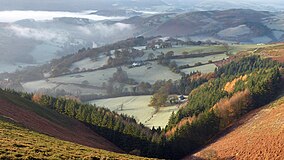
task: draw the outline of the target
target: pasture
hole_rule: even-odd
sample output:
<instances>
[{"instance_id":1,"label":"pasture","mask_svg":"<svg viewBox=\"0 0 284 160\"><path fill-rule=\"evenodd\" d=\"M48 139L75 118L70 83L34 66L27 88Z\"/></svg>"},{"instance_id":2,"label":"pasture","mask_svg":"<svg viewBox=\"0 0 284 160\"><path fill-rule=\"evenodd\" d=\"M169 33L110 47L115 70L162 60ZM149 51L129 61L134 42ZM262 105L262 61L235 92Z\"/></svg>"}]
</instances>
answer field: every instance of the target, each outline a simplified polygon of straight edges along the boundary
<instances>
[{"instance_id":1,"label":"pasture","mask_svg":"<svg viewBox=\"0 0 284 160\"><path fill-rule=\"evenodd\" d=\"M179 108L176 106L163 107L156 113L154 107L149 107L148 105L150 102L151 98L150 94L149 96L131 96L115 98L105 99L91 101L88 103L92 104L96 104L98 106L104 107L121 114L125 114L131 116L132 116L139 122L140 122L146 126L151 128L152 127L162 127L162 128L166 126L169 118L171 116L172 112L176 112Z\"/></svg>"}]
</instances>

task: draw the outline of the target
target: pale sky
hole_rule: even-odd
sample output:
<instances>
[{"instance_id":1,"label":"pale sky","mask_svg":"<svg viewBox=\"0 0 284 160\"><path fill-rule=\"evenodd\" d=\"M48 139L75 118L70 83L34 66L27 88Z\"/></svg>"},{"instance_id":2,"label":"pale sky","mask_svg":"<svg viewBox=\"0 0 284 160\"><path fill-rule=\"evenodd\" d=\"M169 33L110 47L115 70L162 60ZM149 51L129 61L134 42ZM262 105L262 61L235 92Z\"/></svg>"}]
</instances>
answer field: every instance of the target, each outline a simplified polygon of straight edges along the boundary
<instances>
[{"instance_id":1,"label":"pale sky","mask_svg":"<svg viewBox=\"0 0 284 160\"><path fill-rule=\"evenodd\" d=\"M89 10L106 9L110 9L117 4L121 7L139 7L144 6L145 8L150 7L156 5L163 4L163 2L174 5L183 5L187 4L189 7L198 3L211 2L212 5L215 2L234 2L234 4L243 3L252 3L252 5L259 5L272 6L284 8L284 0L0 0L0 10L40 10L63 11L76 11Z\"/></svg>"}]
</instances>

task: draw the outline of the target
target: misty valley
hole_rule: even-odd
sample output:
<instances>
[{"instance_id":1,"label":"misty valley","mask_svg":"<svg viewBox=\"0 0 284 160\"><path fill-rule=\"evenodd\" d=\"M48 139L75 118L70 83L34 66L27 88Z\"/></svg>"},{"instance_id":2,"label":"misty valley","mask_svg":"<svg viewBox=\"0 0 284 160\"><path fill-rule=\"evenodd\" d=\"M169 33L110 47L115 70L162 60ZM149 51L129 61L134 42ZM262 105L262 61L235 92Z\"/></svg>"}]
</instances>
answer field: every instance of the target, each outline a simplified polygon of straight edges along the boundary
<instances>
[{"instance_id":1,"label":"misty valley","mask_svg":"<svg viewBox=\"0 0 284 160\"><path fill-rule=\"evenodd\" d=\"M34 0L23 1L19 0L4 1L0 0L0 159L187 159L191 160L212 159L284 159L283 144L284 104L283 98L284 62L284 3L277 0L268 3L260 0L251 0L238 2L218 0L207 1L185 0L134 0L113 0L55 1L47 0L40 3Z\"/></svg>"}]
</instances>

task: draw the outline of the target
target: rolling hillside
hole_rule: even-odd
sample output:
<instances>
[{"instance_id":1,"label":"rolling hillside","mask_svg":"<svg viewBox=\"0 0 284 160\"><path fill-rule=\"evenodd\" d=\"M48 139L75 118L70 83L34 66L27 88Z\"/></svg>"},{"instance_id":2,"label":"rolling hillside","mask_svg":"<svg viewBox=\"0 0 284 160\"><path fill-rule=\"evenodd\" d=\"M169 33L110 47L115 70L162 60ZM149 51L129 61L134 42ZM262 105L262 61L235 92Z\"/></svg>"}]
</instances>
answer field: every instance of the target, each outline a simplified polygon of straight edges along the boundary
<instances>
[{"instance_id":1,"label":"rolling hillside","mask_svg":"<svg viewBox=\"0 0 284 160\"><path fill-rule=\"evenodd\" d=\"M117 152L124 152L107 140L97 134L80 122L62 115L50 109L42 107L22 98L0 90L0 115L11 119L18 124L22 125L27 128L37 132L45 134L63 140L72 142L91 147L96 148Z\"/></svg>"},{"instance_id":2,"label":"rolling hillside","mask_svg":"<svg viewBox=\"0 0 284 160\"><path fill-rule=\"evenodd\" d=\"M283 41L283 31L281 27L283 19L283 14L271 12L250 10L251 9L231 9L229 10L203 11L191 12L179 14L160 14L148 17L137 16L122 21L122 23L130 24L136 26L136 31L138 35L151 36L155 35L168 36L173 36L190 37L191 39L202 40L207 39L231 41L253 43L265 43L279 41Z\"/></svg>"},{"instance_id":3,"label":"rolling hillside","mask_svg":"<svg viewBox=\"0 0 284 160\"><path fill-rule=\"evenodd\" d=\"M0 159L62 159L147 159L134 156L109 152L104 150L96 149L61 140L20 127L15 124L9 119L0 116Z\"/></svg>"},{"instance_id":4,"label":"rolling hillside","mask_svg":"<svg viewBox=\"0 0 284 160\"><path fill-rule=\"evenodd\" d=\"M283 148L284 148L284 106L284 97L283 97L272 103L257 110L253 111L236 123L225 135L221 137L211 144L207 146L193 155L186 158L185 159L197 160L202 159L282 159L284 156Z\"/></svg>"}]
</instances>

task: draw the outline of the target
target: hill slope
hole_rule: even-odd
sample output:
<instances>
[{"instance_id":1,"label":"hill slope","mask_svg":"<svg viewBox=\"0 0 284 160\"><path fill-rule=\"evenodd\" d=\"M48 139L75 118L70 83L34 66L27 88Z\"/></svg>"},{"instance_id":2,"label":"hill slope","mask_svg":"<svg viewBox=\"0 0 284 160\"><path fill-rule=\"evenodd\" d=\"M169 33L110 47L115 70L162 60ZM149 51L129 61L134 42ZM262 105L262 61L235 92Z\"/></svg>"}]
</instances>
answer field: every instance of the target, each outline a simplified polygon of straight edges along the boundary
<instances>
[{"instance_id":1,"label":"hill slope","mask_svg":"<svg viewBox=\"0 0 284 160\"><path fill-rule=\"evenodd\" d=\"M145 159L139 157L109 152L104 150L96 149L91 148L68 142L60 140L22 128L12 123L9 123L8 120L0 116L0 159L46 159L108 159Z\"/></svg>"},{"instance_id":2,"label":"hill slope","mask_svg":"<svg viewBox=\"0 0 284 160\"><path fill-rule=\"evenodd\" d=\"M225 158L234 159L280 159L284 157L284 140L284 96L275 102L274 102L267 106L261 108L252 112L240 120L236 125L232 127L228 134L218 139L214 142L192 156L185 158L194 160L197 159L227 159Z\"/></svg>"},{"instance_id":3,"label":"hill slope","mask_svg":"<svg viewBox=\"0 0 284 160\"><path fill-rule=\"evenodd\" d=\"M110 151L119 152L123 151L111 143L107 140L97 134L80 122L67 117L47 108L42 107L22 98L0 90L0 115L7 117L11 119L15 122L22 125L27 128L28 128L37 132L43 133L56 138L72 142L91 147L95 148L104 149Z\"/></svg>"},{"instance_id":4,"label":"hill slope","mask_svg":"<svg viewBox=\"0 0 284 160\"><path fill-rule=\"evenodd\" d=\"M282 28L283 14L270 12L258 11L246 9L229 9L231 10L215 11L202 11L177 14L160 14L149 17L145 17L137 16L120 22L133 25L136 27L136 31L139 35L150 36L154 36L158 35L165 36L187 36L195 40L217 39L222 40L241 42L260 43L283 41L283 30Z\"/></svg>"}]
</instances>

